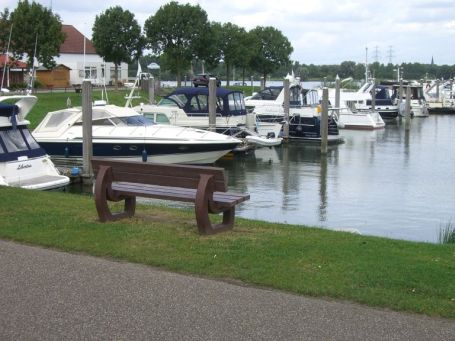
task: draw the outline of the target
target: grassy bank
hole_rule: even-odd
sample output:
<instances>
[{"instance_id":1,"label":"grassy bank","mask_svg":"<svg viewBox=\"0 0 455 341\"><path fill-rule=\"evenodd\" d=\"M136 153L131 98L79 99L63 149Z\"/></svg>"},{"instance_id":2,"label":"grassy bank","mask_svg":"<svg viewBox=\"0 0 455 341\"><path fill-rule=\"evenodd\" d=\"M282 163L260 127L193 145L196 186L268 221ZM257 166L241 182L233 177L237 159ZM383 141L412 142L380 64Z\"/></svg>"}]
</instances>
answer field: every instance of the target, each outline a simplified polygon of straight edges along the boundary
<instances>
[{"instance_id":1,"label":"grassy bank","mask_svg":"<svg viewBox=\"0 0 455 341\"><path fill-rule=\"evenodd\" d=\"M455 245L445 245L410 242L363 236L340 232L238 219L233 231L212 236L198 236L193 211L152 206L140 206L135 218L104 224L98 222L92 197L53 192L34 192L10 188L0 188L0 199L2 203L0 210L0 238L13 240L65 250L141 263L174 271L230 280L238 280L251 284L279 289L300 294L350 300L370 305L451 318L455 318Z\"/></svg>"}]
</instances>

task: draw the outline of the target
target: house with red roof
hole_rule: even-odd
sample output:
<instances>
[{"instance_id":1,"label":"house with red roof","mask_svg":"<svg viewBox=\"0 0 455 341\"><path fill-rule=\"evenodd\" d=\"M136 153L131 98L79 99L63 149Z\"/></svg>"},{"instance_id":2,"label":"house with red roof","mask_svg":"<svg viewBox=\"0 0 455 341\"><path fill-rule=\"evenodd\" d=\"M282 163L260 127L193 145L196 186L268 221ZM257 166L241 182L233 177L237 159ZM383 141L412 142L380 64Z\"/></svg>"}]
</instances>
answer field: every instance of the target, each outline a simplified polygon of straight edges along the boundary
<instances>
[{"instance_id":1,"label":"house with red roof","mask_svg":"<svg viewBox=\"0 0 455 341\"><path fill-rule=\"evenodd\" d=\"M66 38L59 50L60 56L53 58L58 65L64 65L70 69L70 84L81 84L83 80L91 80L92 84L97 85L107 84L113 83L115 74L115 65L109 62L105 62L102 57L97 54L92 42L72 25L62 25L62 30L65 34ZM119 68L118 73L118 80L122 82L127 82L128 76L128 64L122 63Z\"/></svg>"},{"instance_id":2,"label":"house with red roof","mask_svg":"<svg viewBox=\"0 0 455 341\"><path fill-rule=\"evenodd\" d=\"M18 86L23 87L27 79L28 67L26 63L22 61L16 60L4 54L5 55L0 55L0 72L1 88L10 88L13 86Z\"/></svg>"}]
</instances>

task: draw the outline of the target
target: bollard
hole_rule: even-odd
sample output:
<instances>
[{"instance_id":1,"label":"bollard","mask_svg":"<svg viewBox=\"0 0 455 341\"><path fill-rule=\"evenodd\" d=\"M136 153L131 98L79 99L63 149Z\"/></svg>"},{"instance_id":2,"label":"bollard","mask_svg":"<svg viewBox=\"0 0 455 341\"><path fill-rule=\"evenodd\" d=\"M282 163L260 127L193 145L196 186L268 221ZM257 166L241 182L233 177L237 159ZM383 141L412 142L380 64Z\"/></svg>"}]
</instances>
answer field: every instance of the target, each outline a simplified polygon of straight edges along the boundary
<instances>
[{"instance_id":1,"label":"bollard","mask_svg":"<svg viewBox=\"0 0 455 341\"><path fill-rule=\"evenodd\" d=\"M409 86L407 86L406 93L405 113L405 129L408 130L410 129L410 111L411 105L410 107L411 95L411 87Z\"/></svg>"},{"instance_id":2,"label":"bollard","mask_svg":"<svg viewBox=\"0 0 455 341\"><path fill-rule=\"evenodd\" d=\"M93 152L92 141L92 85L90 81L86 80L82 82L82 112L83 134L83 176L87 176L87 177L92 175L91 160Z\"/></svg>"},{"instance_id":3,"label":"bollard","mask_svg":"<svg viewBox=\"0 0 455 341\"><path fill-rule=\"evenodd\" d=\"M209 131L211 131L215 132L216 130L216 93L217 89L216 82L216 78L210 76L209 81L209 96L208 100L209 114Z\"/></svg>"},{"instance_id":4,"label":"bollard","mask_svg":"<svg viewBox=\"0 0 455 341\"><path fill-rule=\"evenodd\" d=\"M320 125L321 145L321 154L327 154L328 148L328 88L324 86L323 91L322 106L322 110L320 120Z\"/></svg>"},{"instance_id":5,"label":"bollard","mask_svg":"<svg viewBox=\"0 0 455 341\"><path fill-rule=\"evenodd\" d=\"M290 101L290 83L289 79L284 79L283 83L284 87L284 103L283 101L284 109L284 117L283 134L283 138L288 140L289 136L289 121Z\"/></svg>"},{"instance_id":6,"label":"bollard","mask_svg":"<svg viewBox=\"0 0 455 341\"><path fill-rule=\"evenodd\" d=\"M338 75L338 73L335 80L335 108L337 115L338 120L340 116L340 101L341 81Z\"/></svg>"},{"instance_id":7,"label":"bollard","mask_svg":"<svg viewBox=\"0 0 455 341\"><path fill-rule=\"evenodd\" d=\"M155 81L153 76L151 76L149 80L149 90L148 88L149 94L149 103L153 105L155 102Z\"/></svg>"}]
</instances>

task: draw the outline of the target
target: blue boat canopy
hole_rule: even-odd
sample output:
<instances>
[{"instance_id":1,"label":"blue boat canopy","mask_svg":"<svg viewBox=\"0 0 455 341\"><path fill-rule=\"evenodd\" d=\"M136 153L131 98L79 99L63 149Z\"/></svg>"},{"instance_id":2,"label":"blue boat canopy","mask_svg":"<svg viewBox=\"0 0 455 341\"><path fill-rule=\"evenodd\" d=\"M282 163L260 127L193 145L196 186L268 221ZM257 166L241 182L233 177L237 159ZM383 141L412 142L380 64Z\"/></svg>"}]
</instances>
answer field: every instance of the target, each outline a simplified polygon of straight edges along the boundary
<instances>
[{"instance_id":1,"label":"blue boat canopy","mask_svg":"<svg viewBox=\"0 0 455 341\"><path fill-rule=\"evenodd\" d=\"M206 87L185 87L183 88L177 88L174 92L163 98L159 105L176 105L185 111L188 116L193 116L208 115L208 101L209 89ZM216 112L222 116L229 116L246 115L246 110L244 100L243 92L236 90L232 90L219 87L216 90L217 101L216 102Z\"/></svg>"}]
</instances>

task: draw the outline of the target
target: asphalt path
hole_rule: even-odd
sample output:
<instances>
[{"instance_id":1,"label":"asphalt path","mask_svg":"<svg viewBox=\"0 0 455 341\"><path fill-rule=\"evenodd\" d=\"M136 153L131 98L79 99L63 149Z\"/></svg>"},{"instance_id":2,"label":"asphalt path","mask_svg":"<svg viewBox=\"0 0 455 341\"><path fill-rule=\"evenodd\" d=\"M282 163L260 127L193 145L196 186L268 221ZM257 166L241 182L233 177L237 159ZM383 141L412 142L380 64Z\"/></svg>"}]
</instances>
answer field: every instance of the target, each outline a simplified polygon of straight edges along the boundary
<instances>
[{"instance_id":1,"label":"asphalt path","mask_svg":"<svg viewBox=\"0 0 455 341\"><path fill-rule=\"evenodd\" d=\"M353 303L312 298L271 290L173 273L141 265L115 261L83 255L67 253L0 240L0 341L13 340L455 340L455 321L367 307Z\"/></svg>"}]
</instances>

